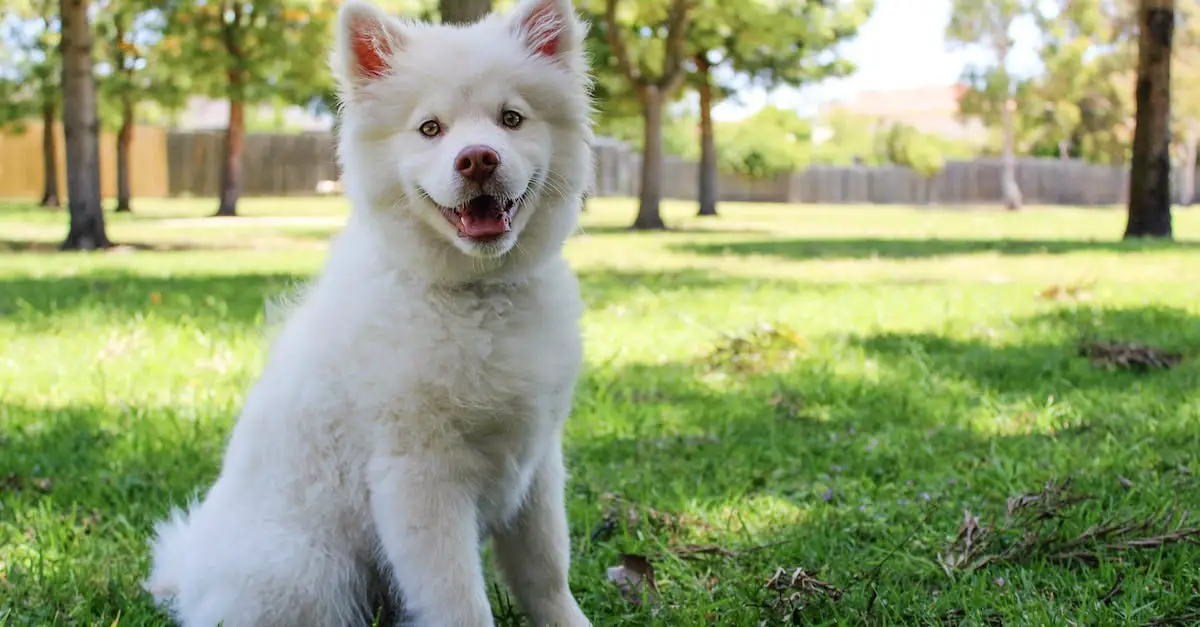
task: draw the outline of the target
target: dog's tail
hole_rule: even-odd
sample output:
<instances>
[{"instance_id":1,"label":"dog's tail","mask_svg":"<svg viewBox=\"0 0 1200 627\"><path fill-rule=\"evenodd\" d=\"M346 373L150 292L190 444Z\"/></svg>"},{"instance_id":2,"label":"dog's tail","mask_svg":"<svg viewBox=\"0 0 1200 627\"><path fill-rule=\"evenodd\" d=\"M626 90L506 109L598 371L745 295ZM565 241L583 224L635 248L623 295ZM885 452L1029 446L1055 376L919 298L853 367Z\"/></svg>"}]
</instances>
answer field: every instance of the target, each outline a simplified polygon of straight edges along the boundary
<instances>
[{"instance_id":1,"label":"dog's tail","mask_svg":"<svg viewBox=\"0 0 1200 627\"><path fill-rule=\"evenodd\" d=\"M188 543L186 537L189 531L189 515L184 509L174 508L167 519L155 524L155 536L151 544L151 566L149 576L143 586L154 598L157 604L168 604L179 593L179 578L181 573L186 572L187 550Z\"/></svg>"}]
</instances>

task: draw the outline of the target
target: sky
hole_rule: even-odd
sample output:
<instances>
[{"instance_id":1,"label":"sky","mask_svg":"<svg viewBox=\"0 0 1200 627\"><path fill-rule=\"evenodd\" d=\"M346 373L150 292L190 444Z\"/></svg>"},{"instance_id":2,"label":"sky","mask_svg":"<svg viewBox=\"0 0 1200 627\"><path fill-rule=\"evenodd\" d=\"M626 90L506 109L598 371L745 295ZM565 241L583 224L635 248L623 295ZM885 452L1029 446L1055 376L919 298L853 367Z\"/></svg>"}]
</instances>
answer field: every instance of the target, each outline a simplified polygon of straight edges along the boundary
<instances>
[{"instance_id":1,"label":"sky","mask_svg":"<svg viewBox=\"0 0 1200 627\"><path fill-rule=\"evenodd\" d=\"M741 102L725 102L714 109L714 118L724 120L740 119L769 103L784 108L794 109L805 115L814 114L821 105L851 97L860 90L897 89L952 84L960 77L969 61L986 62L987 55L978 50L970 51L954 50L945 41L944 30L950 16L950 0L876 0L875 10L854 39L842 46L843 56L857 64L857 73L845 79L833 80L800 90L784 89L769 95L760 89L745 90L740 97ZM1012 33L1017 43L1008 67L1014 74L1027 75L1040 71L1035 49L1038 35L1032 23L1015 24Z\"/></svg>"}]
</instances>

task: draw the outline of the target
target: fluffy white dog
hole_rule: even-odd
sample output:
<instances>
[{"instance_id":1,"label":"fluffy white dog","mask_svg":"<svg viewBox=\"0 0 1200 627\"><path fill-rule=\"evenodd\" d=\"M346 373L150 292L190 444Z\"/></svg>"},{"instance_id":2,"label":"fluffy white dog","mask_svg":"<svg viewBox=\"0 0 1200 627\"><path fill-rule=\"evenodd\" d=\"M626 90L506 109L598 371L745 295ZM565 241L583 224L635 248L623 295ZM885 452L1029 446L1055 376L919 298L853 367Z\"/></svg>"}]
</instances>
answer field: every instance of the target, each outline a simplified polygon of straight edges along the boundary
<instances>
[{"instance_id":1,"label":"fluffy white dog","mask_svg":"<svg viewBox=\"0 0 1200 627\"><path fill-rule=\"evenodd\" d=\"M575 226L582 194L592 174L589 80L582 40L586 29L567 0L526 0L512 11L463 28L401 21L362 0L347 0L340 10L332 61L344 105L339 151L352 212L346 228L334 240L326 266L289 316L231 434L221 474L203 500L157 525L147 589L187 627L318 627L367 624L378 611L423 626L464 627L493 624L479 550L484 537L491 536L500 570L535 625L589 626L568 586L569 554L561 438L581 362L579 287L560 250Z\"/></svg>"}]
</instances>

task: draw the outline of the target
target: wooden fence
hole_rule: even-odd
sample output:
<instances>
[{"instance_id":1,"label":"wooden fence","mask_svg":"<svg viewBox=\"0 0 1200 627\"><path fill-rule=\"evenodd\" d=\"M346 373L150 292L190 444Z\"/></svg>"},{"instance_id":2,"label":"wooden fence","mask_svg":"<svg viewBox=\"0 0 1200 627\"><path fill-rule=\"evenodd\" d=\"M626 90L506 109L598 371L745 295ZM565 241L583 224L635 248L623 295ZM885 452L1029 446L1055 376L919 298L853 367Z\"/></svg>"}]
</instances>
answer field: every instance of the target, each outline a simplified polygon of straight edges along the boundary
<instances>
[{"instance_id":1,"label":"wooden fence","mask_svg":"<svg viewBox=\"0 0 1200 627\"><path fill-rule=\"evenodd\" d=\"M41 197L44 186L42 124L38 121L26 124L23 133L0 134L0 198L36 199ZM160 197L168 195L168 161L166 153L166 130L160 127L139 125L135 129L130 151L130 179L131 193L136 197ZM101 194L106 197L114 197L116 193L116 138L113 132L104 132L101 137L100 156L101 180ZM65 199L65 165L64 142L61 124L55 127L60 198Z\"/></svg>"},{"instance_id":2,"label":"wooden fence","mask_svg":"<svg viewBox=\"0 0 1200 627\"><path fill-rule=\"evenodd\" d=\"M247 196L290 196L315 194L318 181L339 179L332 135L325 133L305 133L292 135L251 134L246 136L243 155L243 194ZM167 151L169 167L169 188L171 196L218 196L220 189L220 177L224 146L224 132L176 133L167 136Z\"/></svg>"},{"instance_id":3,"label":"wooden fence","mask_svg":"<svg viewBox=\"0 0 1200 627\"><path fill-rule=\"evenodd\" d=\"M993 157L949 162L940 174L927 179L904 167L820 166L763 180L725 173L720 174L718 188L722 201L843 204L847 203L972 205L1001 203L1001 162ZM217 196L224 139L221 132L170 132L145 126L135 135L132 177L134 193L139 196ZM333 137L326 132L294 135L249 134L243 156L245 196L300 196L317 194L318 182L339 179ZM1050 159L1020 159L1017 163L1017 178L1027 204L1109 205L1124 203L1128 184L1128 168ZM33 123L26 134L15 137L0 137L0 196L37 197L41 190L40 128ZM636 197L640 184L640 155L619 142L601 137L596 144L596 174L593 196ZM698 188L697 164L669 156L664 163L661 180L664 198L695 200ZM106 134L102 159L105 194L110 194L114 184L115 142Z\"/></svg>"},{"instance_id":4,"label":"wooden fence","mask_svg":"<svg viewBox=\"0 0 1200 627\"><path fill-rule=\"evenodd\" d=\"M802 171L762 180L721 172L718 185L720 199L729 201L842 204L854 203L972 205L1001 203L1001 160L981 157L971 161L950 161L939 175L927 179L906 168L891 166L815 166ZM299 135L247 135L244 169L246 195L314 195L319 181L338 179L333 140L327 133ZM1050 159L1018 159L1017 178L1027 204L1111 205L1124 203L1128 184L1127 167ZM171 195L216 195L223 136L219 133L171 133L169 140ZM593 196L636 197L640 187L640 154L615 140L600 137L596 144L596 174ZM694 201L698 188L697 163L668 156L662 170L663 197Z\"/></svg>"}]
</instances>

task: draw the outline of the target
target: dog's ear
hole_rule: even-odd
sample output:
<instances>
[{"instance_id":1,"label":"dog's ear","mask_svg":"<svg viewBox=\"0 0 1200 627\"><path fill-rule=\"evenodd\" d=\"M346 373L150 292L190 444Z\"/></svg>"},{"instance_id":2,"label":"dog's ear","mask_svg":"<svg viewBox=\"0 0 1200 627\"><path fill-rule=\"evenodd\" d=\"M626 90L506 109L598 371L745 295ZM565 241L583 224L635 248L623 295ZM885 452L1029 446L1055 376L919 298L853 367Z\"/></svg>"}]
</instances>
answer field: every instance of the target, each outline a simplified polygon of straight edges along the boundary
<instances>
[{"instance_id":1,"label":"dog's ear","mask_svg":"<svg viewBox=\"0 0 1200 627\"><path fill-rule=\"evenodd\" d=\"M583 30L576 16L571 0L524 0L513 10L508 19L511 27L528 49L536 54L556 59L575 53L580 49Z\"/></svg>"},{"instance_id":2,"label":"dog's ear","mask_svg":"<svg viewBox=\"0 0 1200 627\"><path fill-rule=\"evenodd\" d=\"M336 26L335 39L331 60L332 70L346 96L350 96L389 72L393 57L404 45L404 34L401 22L387 14L375 5L365 0L347 0L339 9Z\"/></svg>"}]
</instances>

